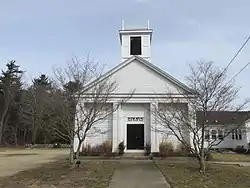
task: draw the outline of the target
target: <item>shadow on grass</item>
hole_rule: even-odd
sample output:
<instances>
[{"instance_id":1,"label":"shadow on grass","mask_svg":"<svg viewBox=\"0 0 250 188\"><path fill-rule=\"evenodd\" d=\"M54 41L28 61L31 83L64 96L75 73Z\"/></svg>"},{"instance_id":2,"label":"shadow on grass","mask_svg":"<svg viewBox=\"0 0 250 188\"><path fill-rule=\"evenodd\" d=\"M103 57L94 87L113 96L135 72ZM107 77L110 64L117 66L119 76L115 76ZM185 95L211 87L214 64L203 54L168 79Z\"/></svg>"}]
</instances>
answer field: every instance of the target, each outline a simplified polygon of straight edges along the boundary
<instances>
[{"instance_id":1,"label":"shadow on grass","mask_svg":"<svg viewBox=\"0 0 250 188\"><path fill-rule=\"evenodd\" d=\"M71 165L66 159L58 161L49 163L37 168L21 172L15 175L9 177L1 178L0 181L0 187L13 187L17 188L30 187L58 187L60 188L77 187L106 188L108 185L114 170L115 166L115 162L83 162L78 169L77 167Z\"/></svg>"}]
</instances>

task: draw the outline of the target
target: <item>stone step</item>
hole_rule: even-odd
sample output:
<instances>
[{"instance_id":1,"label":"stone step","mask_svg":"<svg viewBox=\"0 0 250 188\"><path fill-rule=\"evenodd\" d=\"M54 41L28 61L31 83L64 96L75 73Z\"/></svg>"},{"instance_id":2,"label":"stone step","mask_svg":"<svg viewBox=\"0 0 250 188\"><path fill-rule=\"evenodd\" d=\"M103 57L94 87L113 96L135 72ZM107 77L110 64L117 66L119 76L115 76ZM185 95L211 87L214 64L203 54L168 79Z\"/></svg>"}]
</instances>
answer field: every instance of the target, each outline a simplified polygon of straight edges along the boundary
<instances>
[{"instance_id":1,"label":"stone step","mask_svg":"<svg viewBox=\"0 0 250 188\"><path fill-rule=\"evenodd\" d=\"M121 157L121 158L128 159L137 159L141 160L145 159L145 160L149 159L149 156L145 156L145 154L143 153L124 153Z\"/></svg>"}]
</instances>

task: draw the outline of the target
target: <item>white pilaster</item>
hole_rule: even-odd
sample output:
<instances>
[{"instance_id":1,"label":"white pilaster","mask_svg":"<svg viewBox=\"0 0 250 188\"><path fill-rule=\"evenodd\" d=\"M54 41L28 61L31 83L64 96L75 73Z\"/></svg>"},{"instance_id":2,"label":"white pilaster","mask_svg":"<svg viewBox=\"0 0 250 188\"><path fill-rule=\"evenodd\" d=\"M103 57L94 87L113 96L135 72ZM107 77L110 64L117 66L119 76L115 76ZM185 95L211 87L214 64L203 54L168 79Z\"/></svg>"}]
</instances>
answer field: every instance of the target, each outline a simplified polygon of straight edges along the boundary
<instances>
[{"instance_id":1,"label":"white pilaster","mask_svg":"<svg viewBox=\"0 0 250 188\"><path fill-rule=\"evenodd\" d=\"M159 145L157 135L158 135L156 129L157 131L157 123L155 115L153 115L154 110L158 107L158 103L154 102L150 103L150 117L151 133L151 152L159 152Z\"/></svg>"},{"instance_id":2,"label":"white pilaster","mask_svg":"<svg viewBox=\"0 0 250 188\"><path fill-rule=\"evenodd\" d=\"M117 149L119 142L119 136L120 124L119 126L120 122L119 124L120 120L120 116L121 106L119 105L118 109L117 106L119 104L117 103L113 103L113 108L116 109L116 107L117 109L113 114L113 130L112 145L112 152L116 152L117 150Z\"/></svg>"},{"instance_id":3,"label":"white pilaster","mask_svg":"<svg viewBox=\"0 0 250 188\"><path fill-rule=\"evenodd\" d=\"M124 115L122 110L122 106L120 104L119 111L119 119L118 123L119 121L118 126L118 134L119 136L118 141L117 145L118 144L123 141L125 141L125 129L126 125L125 124L123 115Z\"/></svg>"},{"instance_id":4,"label":"white pilaster","mask_svg":"<svg viewBox=\"0 0 250 188\"><path fill-rule=\"evenodd\" d=\"M194 148L193 142L194 134L194 133L189 130L186 131L188 142L189 142L191 147ZM195 110L192 106L193 105L188 104L188 111L189 115L193 116L196 115ZM196 122L195 119L196 119L195 117L191 117L190 120L192 122L190 122L192 126L196 126ZM200 134L199 132L198 134Z\"/></svg>"}]
</instances>

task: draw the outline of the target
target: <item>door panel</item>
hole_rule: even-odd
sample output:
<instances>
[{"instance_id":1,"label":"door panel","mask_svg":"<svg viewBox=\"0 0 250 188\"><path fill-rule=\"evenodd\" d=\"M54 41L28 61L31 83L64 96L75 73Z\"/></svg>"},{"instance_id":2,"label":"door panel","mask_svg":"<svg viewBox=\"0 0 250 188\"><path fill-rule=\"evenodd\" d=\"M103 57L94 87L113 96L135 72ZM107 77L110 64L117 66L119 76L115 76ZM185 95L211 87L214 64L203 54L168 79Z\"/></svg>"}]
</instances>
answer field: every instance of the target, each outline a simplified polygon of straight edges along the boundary
<instances>
[{"instance_id":1,"label":"door panel","mask_svg":"<svg viewBox=\"0 0 250 188\"><path fill-rule=\"evenodd\" d=\"M144 149L144 124L127 124L127 149Z\"/></svg>"}]
</instances>

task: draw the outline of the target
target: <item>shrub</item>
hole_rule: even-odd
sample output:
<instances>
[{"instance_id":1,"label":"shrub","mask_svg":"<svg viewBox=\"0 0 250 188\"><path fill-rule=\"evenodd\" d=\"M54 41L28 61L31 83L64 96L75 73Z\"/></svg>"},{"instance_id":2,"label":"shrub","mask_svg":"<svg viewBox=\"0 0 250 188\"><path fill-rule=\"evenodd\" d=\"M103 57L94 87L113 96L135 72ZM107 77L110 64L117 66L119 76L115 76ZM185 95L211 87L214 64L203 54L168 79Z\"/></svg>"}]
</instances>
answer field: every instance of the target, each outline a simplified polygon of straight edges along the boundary
<instances>
[{"instance_id":1,"label":"shrub","mask_svg":"<svg viewBox=\"0 0 250 188\"><path fill-rule=\"evenodd\" d=\"M89 144L85 146L83 144L81 155L89 155L87 154L91 153L92 148L90 144Z\"/></svg>"},{"instance_id":2,"label":"shrub","mask_svg":"<svg viewBox=\"0 0 250 188\"><path fill-rule=\"evenodd\" d=\"M237 146L235 150L233 150L237 153L241 153L241 154L246 152L246 148L245 150L244 146Z\"/></svg>"},{"instance_id":3,"label":"shrub","mask_svg":"<svg viewBox=\"0 0 250 188\"><path fill-rule=\"evenodd\" d=\"M211 152L212 151L207 150L206 149L204 153L205 157L205 160L208 161L213 161L214 158Z\"/></svg>"},{"instance_id":4,"label":"shrub","mask_svg":"<svg viewBox=\"0 0 250 188\"><path fill-rule=\"evenodd\" d=\"M159 150L161 157L165 157L171 154L173 154L174 150L173 148L173 144L170 142L161 142L159 145Z\"/></svg>"},{"instance_id":5,"label":"shrub","mask_svg":"<svg viewBox=\"0 0 250 188\"><path fill-rule=\"evenodd\" d=\"M150 143L146 143L146 146L144 147L145 151L145 155L149 155L151 152L151 144Z\"/></svg>"},{"instance_id":6,"label":"shrub","mask_svg":"<svg viewBox=\"0 0 250 188\"><path fill-rule=\"evenodd\" d=\"M98 150L99 148L99 152L105 154L113 152L112 151L112 142L110 141L104 141L101 145L100 143Z\"/></svg>"},{"instance_id":7,"label":"shrub","mask_svg":"<svg viewBox=\"0 0 250 188\"><path fill-rule=\"evenodd\" d=\"M101 145L94 145L96 146L92 146L90 149L90 151L88 155L91 156L100 156L102 154L101 149Z\"/></svg>"},{"instance_id":8,"label":"shrub","mask_svg":"<svg viewBox=\"0 0 250 188\"><path fill-rule=\"evenodd\" d=\"M124 141L123 141L119 143L118 148L119 155L123 155L124 153L125 148Z\"/></svg>"},{"instance_id":9,"label":"shrub","mask_svg":"<svg viewBox=\"0 0 250 188\"><path fill-rule=\"evenodd\" d=\"M61 148L70 148L70 144L61 144Z\"/></svg>"},{"instance_id":10,"label":"shrub","mask_svg":"<svg viewBox=\"0 0 250 188\"><path fill-rule=\"evenodd\" d=\"M105 155L112 153L112 142L110 141L104 141L103 143L98 145L92 146L88 144L89 145L83 146L82 151L82 155L87 156L99 156L104 154Z\"/></svg>"},{"instance_id":11,"label":"shrub","mask_svg":"<svg viewBox=\"0 0 250 188\"><path fill-rule=\"evenodd\" d=\"M176 148L176 152L184 154L189 154L190 153L188 147L183 144L184 143L179 143Z\"/></svg>"},{"instance_id":12,"label":"shrub","mask_svg":"<svg viewBox=\"0 0 250 188\"><path fill-rule=\"evenodd\" d=\"M153 152L151 153L153 157L161 157L161 156L160 152Z\"/></svg>"}]
</instances>

